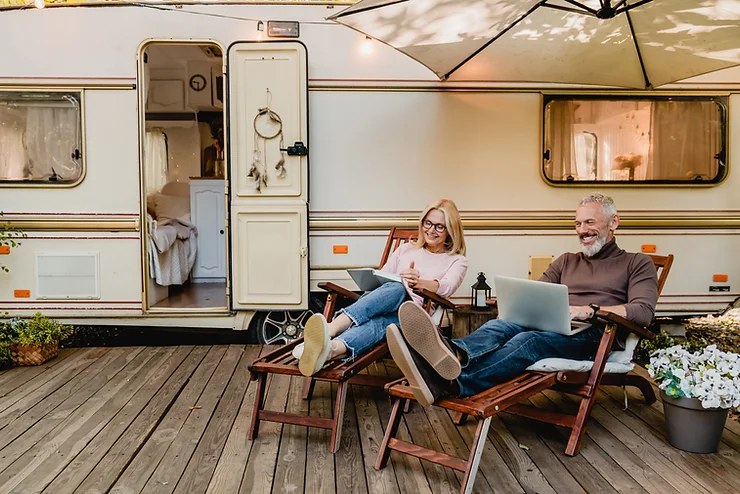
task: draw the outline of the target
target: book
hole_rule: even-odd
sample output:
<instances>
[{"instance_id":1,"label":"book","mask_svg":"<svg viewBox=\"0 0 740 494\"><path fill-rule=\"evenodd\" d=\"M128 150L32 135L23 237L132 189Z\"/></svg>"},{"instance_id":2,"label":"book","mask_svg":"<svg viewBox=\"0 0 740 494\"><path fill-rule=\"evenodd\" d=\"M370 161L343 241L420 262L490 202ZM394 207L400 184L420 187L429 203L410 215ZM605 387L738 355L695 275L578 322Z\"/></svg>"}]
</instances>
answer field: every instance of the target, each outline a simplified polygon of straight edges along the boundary
<instances>
[{"instance_id":1,"label":"book","mask_svg":"<svg viewBox=\"0 0 740 494\"><path fill-rule=\"evenodd\" d=\"M388 282L401 282L401 277L396 274L381 271L377 269L369 268L356 268L346 270L360 289L364 291L371 291Z\"/></svg>"}]
</instances>

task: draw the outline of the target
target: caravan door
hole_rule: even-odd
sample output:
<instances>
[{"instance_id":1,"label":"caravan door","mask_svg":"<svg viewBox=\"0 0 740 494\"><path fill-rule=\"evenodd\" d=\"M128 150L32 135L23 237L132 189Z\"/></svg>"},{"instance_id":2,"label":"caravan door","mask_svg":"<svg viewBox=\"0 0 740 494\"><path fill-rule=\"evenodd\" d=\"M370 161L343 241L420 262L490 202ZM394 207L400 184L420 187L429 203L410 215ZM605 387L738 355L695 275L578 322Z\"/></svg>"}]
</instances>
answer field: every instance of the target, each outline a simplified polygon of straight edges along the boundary
<instances>
[{"instance_id":1,"label":"caravan door","mask_svg":"<svg viewBox=\"0 0 740 494\"><path fill-rule=\"evenodd\" d=\"M283 310L304 309L308 308L308 155L308 109L307 50L300 42L240 42L229 47L227 62L228 92L229 159L232 308L236 310L251 309L276 309Z\"/></svg>"}]
</instances>

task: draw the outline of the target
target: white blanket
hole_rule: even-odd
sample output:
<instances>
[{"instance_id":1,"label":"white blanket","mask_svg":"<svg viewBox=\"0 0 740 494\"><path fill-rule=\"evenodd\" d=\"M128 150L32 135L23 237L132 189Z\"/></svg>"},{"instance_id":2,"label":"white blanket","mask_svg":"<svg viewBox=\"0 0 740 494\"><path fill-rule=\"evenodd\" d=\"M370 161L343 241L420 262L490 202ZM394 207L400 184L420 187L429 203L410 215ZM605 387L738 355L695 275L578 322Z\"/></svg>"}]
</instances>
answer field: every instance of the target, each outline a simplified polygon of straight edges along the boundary
<instances>
[{"instance_id":1,"label":"white blanket","mask_svg":"<svg viewBox=\"0 0 740 494\"><path fill-rule=\"evenodd\" d=\"M185 218L168 220L160 224L149 215L147 215L147 224L149 233L148 244L148 250L150 277L154 279L157 284L164 286L183 284L188 278L194 264L197 250L196 240L197 228Z\"/></svg>"}]
</instances>

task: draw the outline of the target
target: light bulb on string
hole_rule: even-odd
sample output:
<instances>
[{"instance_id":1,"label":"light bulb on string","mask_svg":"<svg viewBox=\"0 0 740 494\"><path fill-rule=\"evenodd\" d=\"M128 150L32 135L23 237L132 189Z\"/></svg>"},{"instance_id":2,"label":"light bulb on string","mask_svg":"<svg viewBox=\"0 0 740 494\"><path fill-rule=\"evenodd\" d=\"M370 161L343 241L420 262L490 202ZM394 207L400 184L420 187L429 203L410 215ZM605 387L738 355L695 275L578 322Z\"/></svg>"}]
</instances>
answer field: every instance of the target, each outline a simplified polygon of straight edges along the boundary
<instances>
[{"instance_id":1,"label":"light bulb on string","mask_svg":"<svg viewBox=\"0 0 740 494\"><path fill-rule=\"evenodd\" d=\"M34 4L36 8L41 9L45 7L45 1L43 0L34 0Z\"/></svg>"}]
</instances>

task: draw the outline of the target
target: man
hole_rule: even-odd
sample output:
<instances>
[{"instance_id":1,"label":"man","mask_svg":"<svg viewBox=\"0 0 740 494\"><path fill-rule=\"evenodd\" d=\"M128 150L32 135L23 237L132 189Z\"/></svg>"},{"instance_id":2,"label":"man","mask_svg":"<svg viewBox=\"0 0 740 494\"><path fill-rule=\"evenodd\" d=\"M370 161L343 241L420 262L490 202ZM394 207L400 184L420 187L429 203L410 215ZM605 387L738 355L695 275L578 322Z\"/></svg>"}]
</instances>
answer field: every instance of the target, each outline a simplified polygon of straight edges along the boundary
<instances>
[{"instance_id":1,"label":"man","mask_svg":"<svg viewBox=\"0 0 740 494\"><path fill-rule=\"evenodd\" d=\"M406 377L418 401L428 406L442 394L462 397L471 396L519 375L530 365L541 359L554 357L580 360L593 359L604 329L597 325L571 336L534 330L498 319L489 321L466 337L449 341L440 336L432 320L424 310L411 304L403 304L399 310L400 330L394 325L387 327L387 339L392 356ZM617 246L614 233L619 224L619 218L612 198L594 192L581 200L576 211L575 225L581 247L581 253L566 253L555 260L539 280L568 286L571 320L590 320L599 309L614 313L642 327L648 326L652 321L657 300L657 274L652 260L644 254L628 253ZM614 344L623 348L625 335L618 335Z\"/></svg>"}]
</instances>

